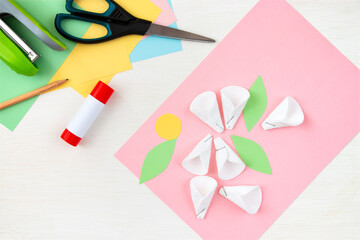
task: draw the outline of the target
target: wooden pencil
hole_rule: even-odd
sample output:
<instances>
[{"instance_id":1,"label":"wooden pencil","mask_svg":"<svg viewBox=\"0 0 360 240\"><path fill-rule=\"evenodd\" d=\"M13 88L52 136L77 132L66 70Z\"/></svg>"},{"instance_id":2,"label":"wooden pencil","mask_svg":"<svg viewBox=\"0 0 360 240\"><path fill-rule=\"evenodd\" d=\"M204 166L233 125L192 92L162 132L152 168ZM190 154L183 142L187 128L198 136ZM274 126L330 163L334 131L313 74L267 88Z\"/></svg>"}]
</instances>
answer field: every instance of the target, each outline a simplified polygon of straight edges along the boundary
<instances>
[{"instance_id":1,"label":"wooden pencil","mask_svg":"<svg viewBox=\"0 0 360 240\"><path fill-rule=\"evenodd\" d=\"M65 83L65 82L69 80L67 79L63 80L60 80L49 84L34 90L19 96L9 100L2 103L0 103L0 110L4 109L11 106L26 100L34 97L38 95L42 94L59 86Z\"/></svg>"}]
</instances>

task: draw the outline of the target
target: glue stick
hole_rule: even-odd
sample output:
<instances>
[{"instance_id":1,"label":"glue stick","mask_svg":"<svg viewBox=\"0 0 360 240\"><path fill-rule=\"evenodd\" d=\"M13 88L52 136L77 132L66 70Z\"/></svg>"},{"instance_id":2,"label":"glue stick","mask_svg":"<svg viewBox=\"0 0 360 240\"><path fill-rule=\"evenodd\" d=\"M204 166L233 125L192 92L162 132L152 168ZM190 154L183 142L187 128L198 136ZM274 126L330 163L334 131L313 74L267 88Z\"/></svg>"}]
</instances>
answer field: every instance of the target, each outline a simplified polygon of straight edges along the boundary
<instances>
[{"instance_id":1,"label":"glue stick","mask_svg":"<svg viewBox=\"0 0 360 240\"><path fill-rule=\"evenodd\" d=\"M71 121L68 125L64 131L61 136L62 139L71 145L76 147L79 143L98 116L111 96L113 94L114 90L106 84L100 81L99 81L95 87L87 98Z\"/></svg>"}]
</instances>

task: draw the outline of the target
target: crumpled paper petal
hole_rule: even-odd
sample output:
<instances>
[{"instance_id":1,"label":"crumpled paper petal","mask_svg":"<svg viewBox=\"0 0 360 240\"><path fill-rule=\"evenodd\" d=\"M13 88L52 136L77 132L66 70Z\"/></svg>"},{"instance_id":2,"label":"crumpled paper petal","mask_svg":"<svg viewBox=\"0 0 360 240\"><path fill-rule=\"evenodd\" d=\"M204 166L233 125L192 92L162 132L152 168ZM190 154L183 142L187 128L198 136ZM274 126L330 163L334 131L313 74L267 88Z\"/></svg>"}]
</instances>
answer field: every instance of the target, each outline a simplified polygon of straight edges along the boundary
<instances>
[{"instance_id":1,"label":"crumpled paper petal","mask_svg":"<svg viewBox=\"0 0 360 240\"><path fill-rule=\"evenodd\" d=\"M262 124L263 129L266 130L277 128L292 126L297 126L304 122L304 115L302 110L300 106L296 100L294 98L290 97L286 97L275 109L266 119Z\"/></svg>"},{"instance_id":2,"label":"crumpled paper petal","mask_svg":"<svg viewBox=\"0 0 360 240\"><path fill-rule=\"evenodd\" d=\"M220 133L224 131L224 127L221 118L218 104L215 93L210 91L207 91L202 93L195 98L192 102L190 106L190 111L211 127L216 131Z\"/></svg>"},{"instance_id":3,"label":"crumpled paper petal","mask_svg":"<svg viewBox=\"0 0 360 240\"><path fill-rule=\"evenodd\" d=\"M221 95L223 111L224 115L225 125L227 129L233 129L233 128L240 116L247 102L250 97L250 94L248 90L239 86L230 86L223 88L221 91Z\"/></svg>"},{"instance_id":4,"label":"crumpled paper petal","mask_svg":"<svg viewBox=\"0 0 360 240\"><path fill-rule=\"evenodd\" d=\"M219 178L223 180L228 180L233 178L237 176L242 173L242 172L245 168L246 165L244 163L236 153L219 137L214 140L214 143L216 151L216 160Z\"/></svg>"},{"instance_id":5,"label":"crumpled paper petal","mask_svg":"<svg viewBox=\"0 0 360 240\"><path fill-rule=\"evenodd\" d=\"M258 186L223 186L219 191L220 194L237 205L244 210L250 214L254 214L257 213L261 205L262 201L262 192L260 187Z\"/></svg>"},{"instance_id":6,"label":"crumpled paper petal","mask_svg":"<svg viewBox=\"0 0 360 240\"><path fill-rule=\"evenodd\" d=\"M191 179L190 183L190 187L192 200L194 205L195 211L197 218L202 219L204 218L206 213L208 209L215 191L217 184L216 180L210 177L206 176L198 176Z\"/></svg>"},{"instance_id":7,"label":"crumpled paper petal","mask_svg":"<svg viewBox=\"0 0 360 240\"><path fill-rule=\"evenodd\" d=\"M209 134L203 138L195 147L187 157L183 160L182 165L186 170L193 174L198 175L203 175L208 173L210 159L211 155L212 141L213 137Z\"/></svg>"}]
</instances>

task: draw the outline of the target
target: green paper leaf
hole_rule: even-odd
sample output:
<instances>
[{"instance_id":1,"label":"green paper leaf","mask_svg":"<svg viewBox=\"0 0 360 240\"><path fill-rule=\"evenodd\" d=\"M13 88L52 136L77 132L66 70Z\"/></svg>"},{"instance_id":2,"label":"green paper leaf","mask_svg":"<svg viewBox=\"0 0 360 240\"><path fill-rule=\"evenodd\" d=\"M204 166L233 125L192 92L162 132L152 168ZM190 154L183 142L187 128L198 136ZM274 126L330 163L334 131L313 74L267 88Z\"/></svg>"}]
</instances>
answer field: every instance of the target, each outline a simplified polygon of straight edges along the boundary
<instances>
[{"instance_id":1,"label":"green paper leaf","mask_svg":"<svg viewBox=\"0 0 360 240\"><path fill-rule=\"evenodd\" d=\"M236 149L241 158L246 165L247 166L253 170L267 174L272 174L272 170L265 152L261 146L255 142L251 140L241 137L233 135L232 134L232 139Z\"/></svg>"},{"instance_id":2,"label":"green paper leaf","mask_svg":"<svg viewBox=\"0 0 360 240\"><path fill-rule=\"evenodd\" d=\"M174 140L169 140L159 144L149 151L145 158L142 168L140 178L140 184L145 182L157 176L164 171L167 167L172 157L175 148L176 140L178 139L172 139Z\"/></svg>"},{"instance_id":3,"label":"green paper leaf","mask_svg":"<svg viewBox=\"0 0 360 240\"><path fill-rule=\"evenodd\" d=\"M267 103L267 99L266 90L262 79L260 75L255 82L253 84L249 90L250 96L250 97L244 108L243 113L244 118L247 129L249 132L253 128L260 119L265 111L266 109Z\"/></svg>"}]
</instances>

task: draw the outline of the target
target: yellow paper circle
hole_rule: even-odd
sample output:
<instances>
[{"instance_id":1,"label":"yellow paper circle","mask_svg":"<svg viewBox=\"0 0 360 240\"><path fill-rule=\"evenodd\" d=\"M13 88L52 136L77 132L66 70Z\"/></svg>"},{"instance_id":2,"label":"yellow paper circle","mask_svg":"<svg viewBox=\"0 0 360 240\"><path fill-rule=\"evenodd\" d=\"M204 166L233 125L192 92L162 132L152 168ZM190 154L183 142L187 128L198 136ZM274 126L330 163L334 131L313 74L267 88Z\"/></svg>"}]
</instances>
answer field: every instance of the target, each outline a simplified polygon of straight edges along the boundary
<instances>
[{"instance_id":1,"label":"yellow paper circle","mask_svg":"<svg viewBox=\"0 0 360 240\"><path fill-rule=\"evenodd\" d=\"M180 119L176 116L168 113L161 116L157 119L155 126L156 131L159 136L165 139L170 140L176 139L179 135L181 131L181 123Z\"/></svg>"}]
</instances>

